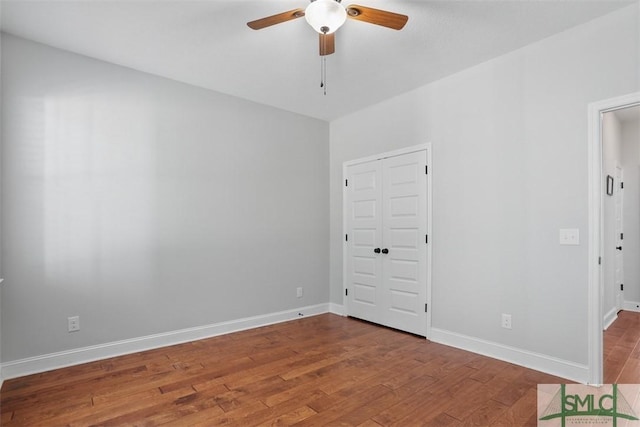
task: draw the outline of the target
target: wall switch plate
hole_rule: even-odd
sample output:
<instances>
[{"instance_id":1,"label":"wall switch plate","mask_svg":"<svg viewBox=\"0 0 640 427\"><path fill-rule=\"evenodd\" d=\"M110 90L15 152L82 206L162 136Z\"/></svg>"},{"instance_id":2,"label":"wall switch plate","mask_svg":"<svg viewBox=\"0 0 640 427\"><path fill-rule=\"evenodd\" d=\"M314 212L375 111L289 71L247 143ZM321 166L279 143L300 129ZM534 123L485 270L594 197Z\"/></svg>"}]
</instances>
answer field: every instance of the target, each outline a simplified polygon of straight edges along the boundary
<instances>
[{"instance_id":1,"label":"wall switch plate","mask_svg":"<svg viewBox=\"0 0 640 427\"><path fill-rule=\"evenodd\" d=\"M559 241L560 245L580 245L579 238L579 229L559 229Z\"/></svg>"},{"instance_id":2,"label":"wall switch plate","mask_svg":"<svg viewBox=\"0 0 640 427\"><path fill-rule=\"evenodd\" d=\"M68 317L68 332L75 332L80 330L79 316L75 316L71 317Z\"/></svg>"},{"instance_id":3,"label":"wall switch plate","mask_svg":"<svg viewBox=\"0 0 640 427\"><path fill-rule=\"evenodd\" d=\"M509 314L505 314L503 312L502 316L501 325L503 328L509 329L512 329L512 316Z\"/></svg>"},{"instance_id":4,"label":"wall switch plate","mask_svg":"<svg viewBox=\"0 0 640 427\"><path fill-rule=\"evenodd\" d=\"M297 290L297 298L302 298L303 296L303 289L302 287L298 287Z\"/></svg>"}]
</instances>

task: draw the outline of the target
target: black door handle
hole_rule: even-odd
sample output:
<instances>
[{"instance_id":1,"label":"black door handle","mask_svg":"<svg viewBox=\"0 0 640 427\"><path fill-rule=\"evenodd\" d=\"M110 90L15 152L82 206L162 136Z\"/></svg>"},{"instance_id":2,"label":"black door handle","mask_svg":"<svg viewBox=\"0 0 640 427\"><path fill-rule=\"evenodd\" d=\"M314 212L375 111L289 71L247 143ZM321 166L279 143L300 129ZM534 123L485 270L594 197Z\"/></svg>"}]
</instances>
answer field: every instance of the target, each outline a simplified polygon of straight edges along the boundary
<instances>
[{"instance_id":1,"label":"black door handle","mask_svg":"<svg viewBox=\"0 0 640 427\"><path fill-rule=\"evenodd\" d=\"M388 254L389 252L390 251L386 248L385 248L380 251L384 254Z\"/></svg>"},{"instance_id":2,"label":"black door handle","mask_svg":"<svg viewBox=\"0 0 640 427\"><path fill-rule=\"evenodd\" d=\"M616 249L621 251L622 250L622 246L617 246ZM384 253L384 250L383 251Z\"/></svg>"},{"instance_id":3,"label":"black door handle","mask_svg":"<svg viewBox=\"0 0 640 427\"><path fill-rule=\"evenodd\" d=\"M381 251L381 249L379 248L375 248L374 251L374 253L379 254Z\"/></svg>"}]
</instances>

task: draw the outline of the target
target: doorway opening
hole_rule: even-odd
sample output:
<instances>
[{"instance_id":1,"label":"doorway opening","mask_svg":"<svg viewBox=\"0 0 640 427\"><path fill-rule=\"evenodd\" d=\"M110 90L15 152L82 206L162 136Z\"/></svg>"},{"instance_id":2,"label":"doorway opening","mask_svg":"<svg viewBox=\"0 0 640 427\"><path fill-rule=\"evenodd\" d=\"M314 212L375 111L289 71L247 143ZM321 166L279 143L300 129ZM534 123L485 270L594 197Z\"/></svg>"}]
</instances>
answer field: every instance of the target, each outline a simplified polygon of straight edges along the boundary
<instances>
[{"instance_id":1,"label":"doorway opening","mask_svg":"<svg viewBox=\"0 0 640 427\"><path fill-rule=\"evenodd\" d=\"M640 92L593 103L589 105L589 266L588 348L589 372L589 384L603 384L603 331L606 326L604 318L607 314L607 322L613 322L618 311L617 305L625 306L625 296L614 288L624 284L623 265L623 220L623 174L629 175L631 171L625 172L625 164L629 159L618 158L611 159L606 139L611 131L607 122L620 127L621 117L634 114L636 108L640 108ZM638 153L636 165L640 164L640 153ZM616 223L616 209L620 220ZM619 129L613 133L621 134Z\"/></svg>"}]
</instances>

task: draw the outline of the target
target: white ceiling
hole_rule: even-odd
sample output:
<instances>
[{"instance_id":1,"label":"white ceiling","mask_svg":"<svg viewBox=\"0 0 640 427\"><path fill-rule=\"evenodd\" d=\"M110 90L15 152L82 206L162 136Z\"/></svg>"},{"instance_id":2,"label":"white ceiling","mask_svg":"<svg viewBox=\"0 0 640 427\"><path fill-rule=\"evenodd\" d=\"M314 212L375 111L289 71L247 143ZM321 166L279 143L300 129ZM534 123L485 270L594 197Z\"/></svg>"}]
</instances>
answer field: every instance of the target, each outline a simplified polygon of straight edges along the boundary
<instances>
[{"instance_id":1,"label":"white ceiling","mask_svg":"<svg viewBox=\"0 0 640 427\"><path fill-rule=\"evenodd\" d=\"M97 0L65 1L1 0L1 27L3 31L70 51L320 119L331 120L518 48L630 4L634 0L553 0L483 1L354 0L359 4L409 15L409 21L401 32L349 19L336 34L336 53L327 57L328 93L324 96L320 88L320 64L317 35L302 18L257 31L248 28L245 22L307 5L307 0L137 0L133 1ZM354 3L344 0L346 6Z\"/></svg>"}]
</instances>

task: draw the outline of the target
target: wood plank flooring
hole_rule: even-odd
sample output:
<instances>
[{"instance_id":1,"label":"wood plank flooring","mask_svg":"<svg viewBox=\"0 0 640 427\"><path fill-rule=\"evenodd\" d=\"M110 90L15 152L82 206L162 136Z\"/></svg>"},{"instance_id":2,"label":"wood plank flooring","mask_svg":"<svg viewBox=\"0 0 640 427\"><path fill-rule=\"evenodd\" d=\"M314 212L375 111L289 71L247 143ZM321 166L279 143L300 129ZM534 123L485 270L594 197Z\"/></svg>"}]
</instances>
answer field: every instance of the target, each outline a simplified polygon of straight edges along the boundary
<instances>
[{"instance_id":1,"label":"wood plank flooring","mask_svg":"<svg viewBox=\"0 0 640 427\"><path fill-rule=\"evenodd\" d=\"M222 425L257 426L290 425L415 426L451 426L470 425L521 426L536 425L536 387L538 383L562 383L563 379L464 351L426 341L418 337L353 319L327 314L189 343L110 359L5 381L0 394L0 425L5 426L112 426L135 425L213 426ZM640 314L623 315L610 329L612 337L607 337L607 360L627 359L615 365L618 378L628 378L639 358L637 330ZM625 354L615 356L621 348Z\"/></svg>"},{"instance_id":2,"label":"wood plank flooring","mask_svg":"<svg viewBox=\"0 0 640 427\"><path fill-rule=\"evenodd\" d=\"M622 311L618 313L618 317L610 327L604 332L604 383L633 384L640 384L640 313L628 311Z\"/></svg>"}]
</instances>

